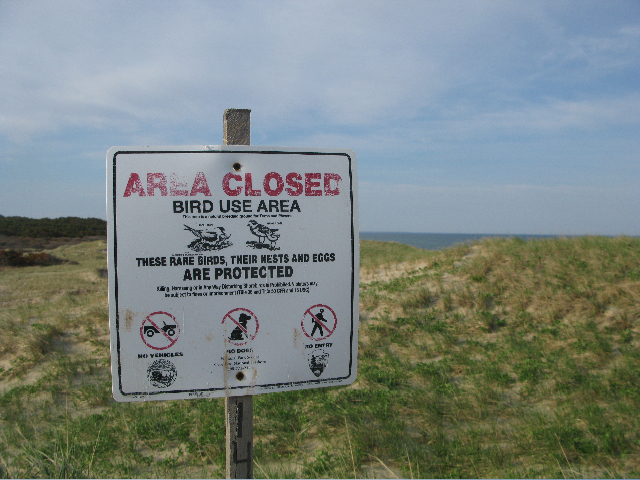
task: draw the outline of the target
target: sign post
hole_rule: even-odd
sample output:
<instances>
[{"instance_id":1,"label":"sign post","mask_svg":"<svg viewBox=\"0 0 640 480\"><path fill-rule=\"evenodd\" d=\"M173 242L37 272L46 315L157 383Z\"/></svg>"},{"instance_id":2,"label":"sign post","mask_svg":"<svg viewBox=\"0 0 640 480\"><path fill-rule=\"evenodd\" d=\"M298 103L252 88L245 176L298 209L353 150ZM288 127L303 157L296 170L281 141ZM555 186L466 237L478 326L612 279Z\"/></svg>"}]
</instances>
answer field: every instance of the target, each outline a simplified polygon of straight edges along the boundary
<instances>
[{"instance_id":1,"label":"sign post","mask_svg":"<svg viewBox=\"0 0 640 480\"><path fill-rule=\"evenodd\" d=\"M242 396L225 396L225 405L226 449L226 478L233 479L253 479L253 458L252 454L253 432L253 398L250 394ZM226 109L223 115L223 145L250 145L250 109ZM229 312L225 318L235 322L234 312ZM238 324L242 334L235 336L241 340L246 332L242 332L242 325ZM240 170L242 166L235 165L235 170ZM239 312L238 319L243 314Z\"/></svg>"},{"instance_id":2,"label":"sign post","mask_svg":"<svg viewBox=\"0 0 640 480\"><path fill-rule=\"evenodd\" d=\"M359 239L356 157L351 150L333 149L250 146L249 110L231 110L224 113L224 145L111 147L107 154L107 191L109 302L113 396L118 402L222 397L226 398L227 474L232 479L252 476L252 395L281 391L352 384L357 376Z\"/></svg>"}]
</instances>

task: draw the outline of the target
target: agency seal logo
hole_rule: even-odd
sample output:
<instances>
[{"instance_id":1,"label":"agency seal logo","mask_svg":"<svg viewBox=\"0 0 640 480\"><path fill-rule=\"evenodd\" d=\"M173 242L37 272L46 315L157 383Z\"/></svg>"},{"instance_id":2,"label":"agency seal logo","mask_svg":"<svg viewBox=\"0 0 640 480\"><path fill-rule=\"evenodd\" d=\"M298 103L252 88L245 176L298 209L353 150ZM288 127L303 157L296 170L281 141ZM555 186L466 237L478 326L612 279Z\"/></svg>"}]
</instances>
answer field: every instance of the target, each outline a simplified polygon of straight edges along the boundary
<instances>
[{"instance_id":1,"label":"agency seal logo","mask_svg":"<svg viewBox=\"0 0 640 480\"><path fill-rule=\"evenodd\" d=\"M177 369L173 363L164 359L158 359L149 366L147 372L147 377L152 386L159 388L166 388L172 385L175 381L177 377Z\"/></svg>"}]
</instances>

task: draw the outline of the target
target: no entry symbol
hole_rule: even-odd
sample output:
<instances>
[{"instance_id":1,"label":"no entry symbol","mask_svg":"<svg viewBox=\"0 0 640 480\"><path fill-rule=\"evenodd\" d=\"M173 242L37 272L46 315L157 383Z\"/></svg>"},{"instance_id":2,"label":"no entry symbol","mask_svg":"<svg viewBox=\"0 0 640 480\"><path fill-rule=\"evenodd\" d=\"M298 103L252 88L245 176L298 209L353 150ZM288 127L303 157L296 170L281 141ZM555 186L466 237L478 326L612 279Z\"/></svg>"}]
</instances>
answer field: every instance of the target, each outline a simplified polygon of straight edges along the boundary
<instances>
[{"instance_id":1,"label":"no entry symbol","mask_svg":"<svg viewBox=\"0 0 640 480\"><path fill-rule=\"evenodd\" d=\"M322 340L328 338L334 332L337 325L337 317L334 311L329 306L320 304L310 307L305 313L302 322L302 329L306 336L314 340Z\"/></svg>"},{"instance_id":2,"label":"no entry symbol","mask_svg":"<svg viewBox=\"0 0 640 480\"><path fill-rule=\"evenodd\" d=\"M147 316L143 322L140 329L140 334L144 343L151 348L157 350L164 350L174 345L178 339L180 331L178 323L173 315L166 312L158 311Z\"/></svg>"},{"instance_id":3,"label":"no entry symbol","mask_svg":"<svg viewBox=\"0 0 640 480\"><path fill-rule=\"evenodd\" d=\"M229 328L226 329L233 328L229 334L228 332L227 340L231 343L238 346L244 345L249 341L255 339L259 327L258 320L255 314L249 310L244 308L237 308L228 312L224 317L222 321L224 325L226 320Z\"/></svg>"}]
</instances>

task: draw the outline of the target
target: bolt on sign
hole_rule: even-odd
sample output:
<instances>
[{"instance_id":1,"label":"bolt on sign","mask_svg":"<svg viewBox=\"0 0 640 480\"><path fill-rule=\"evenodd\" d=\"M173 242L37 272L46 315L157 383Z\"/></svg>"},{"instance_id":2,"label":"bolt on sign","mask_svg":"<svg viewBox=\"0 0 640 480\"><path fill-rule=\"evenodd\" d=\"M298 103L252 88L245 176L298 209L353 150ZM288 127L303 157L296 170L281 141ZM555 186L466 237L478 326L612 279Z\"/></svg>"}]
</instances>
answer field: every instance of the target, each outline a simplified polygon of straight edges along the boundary
<instances>
[{"instance_id":1,"label":"bolt on sign","mask_svg":"<svg viewBox=\"0 0 640 480\"><path fill-rule=\"evenodd\" d=\"M109 301L113 392L117 401L164 400L206 397L239 396L289 390L349 384L355 380L357 363L359 242L356 158L351 150L305 149L239 146L192 146L184 147L112 147L107 155Z\"/></svg>"}]
</instances>

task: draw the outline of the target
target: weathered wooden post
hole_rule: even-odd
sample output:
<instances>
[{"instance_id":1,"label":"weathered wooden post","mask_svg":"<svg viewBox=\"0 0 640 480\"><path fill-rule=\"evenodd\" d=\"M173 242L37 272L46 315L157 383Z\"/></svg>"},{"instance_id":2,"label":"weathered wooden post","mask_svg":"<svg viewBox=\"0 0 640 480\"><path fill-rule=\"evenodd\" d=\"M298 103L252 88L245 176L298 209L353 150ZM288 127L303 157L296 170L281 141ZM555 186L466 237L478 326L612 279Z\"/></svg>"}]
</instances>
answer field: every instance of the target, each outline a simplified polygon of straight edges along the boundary
<instances>
[{"instance_id":1,"label":"weathered wooden post","mask_svg":"<svg viewBox=\"0 0 640 480\"><path fill-rule=\"evenodd\" d=\"M252 442L253 438L253 400L251 395L245 396L225 396L226 451L226 477L232 479L249 479L253 478ZM250 109L225 109L223 119L223 145L250 145Z\"/></svg>"}]
</instances>

